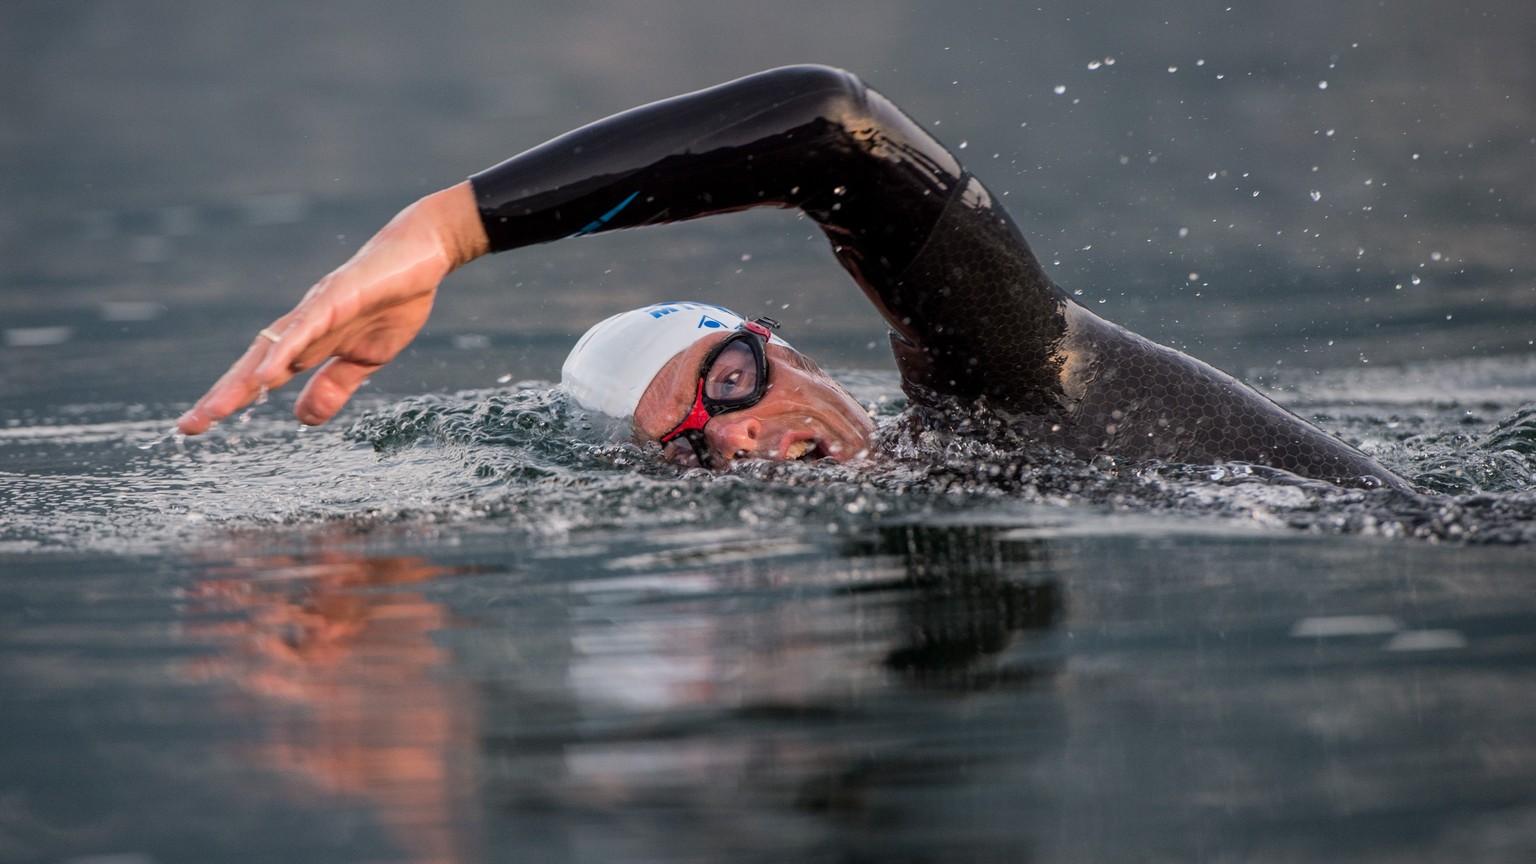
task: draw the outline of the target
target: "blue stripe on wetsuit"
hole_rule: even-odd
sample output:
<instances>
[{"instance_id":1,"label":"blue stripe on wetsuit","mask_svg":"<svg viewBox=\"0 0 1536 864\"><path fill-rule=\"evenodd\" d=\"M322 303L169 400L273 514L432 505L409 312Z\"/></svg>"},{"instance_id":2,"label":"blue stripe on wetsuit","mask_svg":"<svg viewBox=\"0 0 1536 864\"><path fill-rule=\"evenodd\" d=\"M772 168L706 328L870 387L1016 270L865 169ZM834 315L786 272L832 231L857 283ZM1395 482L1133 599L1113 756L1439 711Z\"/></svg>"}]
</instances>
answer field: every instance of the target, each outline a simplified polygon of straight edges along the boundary
<instances>
[{"instance_id":1,"label":"blue stripe on wetsuit","mask_svg":"<svg viewBox=\"0 0 1536 864\"><path fill-rule=\"evenodd\" d=\"M584 236L600 230L634 200L639 195L638 190L631 194L616 206L579 230L572 236Z\"/></svg>"}]
</instances>

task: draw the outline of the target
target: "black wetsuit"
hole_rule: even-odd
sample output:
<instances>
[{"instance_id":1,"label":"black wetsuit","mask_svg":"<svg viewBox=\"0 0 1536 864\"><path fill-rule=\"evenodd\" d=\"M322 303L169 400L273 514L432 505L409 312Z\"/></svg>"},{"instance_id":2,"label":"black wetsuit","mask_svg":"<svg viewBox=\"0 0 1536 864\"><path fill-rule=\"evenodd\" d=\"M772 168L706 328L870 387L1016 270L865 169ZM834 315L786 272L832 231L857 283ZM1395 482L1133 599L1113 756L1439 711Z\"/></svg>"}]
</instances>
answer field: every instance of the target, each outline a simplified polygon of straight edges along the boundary
<instances>
[{"instance_id":1,"label":"black wetsuit","mask_svg":"<svg viewBox=\"0 0 1536 864\"><path fill-rule=\"evenodd\" d=\"M1202 464L1236 461L1265 465L1324 480L1408 487L1379 463L1306 423L1224 372L1101 319L1074 302L1048 278L1015 225L990 194L948 151L887 100L849 73L825 67L801 66L774 70L628 111L570 132L472 177L472 185L494 252L573 236L766 206L799 207L820 225L838 258L888 322L904 388L915 404L949 412L958 405L1001 417L1013 431L1088 459L1104 452L1123 459Z\"/></svg>"}]
</instances>

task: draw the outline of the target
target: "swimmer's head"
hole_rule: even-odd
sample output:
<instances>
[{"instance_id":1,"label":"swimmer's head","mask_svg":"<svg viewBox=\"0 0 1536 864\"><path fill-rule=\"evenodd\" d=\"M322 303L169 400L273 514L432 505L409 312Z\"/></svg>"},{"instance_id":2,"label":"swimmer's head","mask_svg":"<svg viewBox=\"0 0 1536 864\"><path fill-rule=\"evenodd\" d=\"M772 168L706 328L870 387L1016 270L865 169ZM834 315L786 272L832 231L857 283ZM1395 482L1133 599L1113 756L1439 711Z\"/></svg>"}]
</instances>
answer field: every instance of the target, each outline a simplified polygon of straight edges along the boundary
<instances>
[{"instance_id":1,"label":"swimmer's head","mask_svg":"<svg viewBox=\"0 0 1536 864\"><path fill-rule=\"evenodd\" d=\"M621 420L631 418L651 381L669 360L705 336L735 332L746 320L724 307L695 302L673 302L655 304L614 315L593 326L579 339L562 366L561 380L572 399L580 406ZM775 344L788 345L775 335Z\"/></svg>"},{"instance_id":2,"label":"swimmer's head","mask_svg":"<svg viewBox=\"0 0 1536 864\"><path fill-rule=\"evenodd\" d=\"M592 327L578 342L562 366L562 383L576 405L628 422L640 439L659 442L688 418L700 416L700 376L711 357L711 349L748 325L744 318L722 307L696 302L661 303L615 315ZM863 406L811 361L775 335L761 346L766 380L760 400L739 408L710 411L699 433L673 439L662 448L670 461L717 467L735 459L850 459L868 455L873 424ZM696 458L701 447L706 458Z\"/></svg>"}]
</instances>

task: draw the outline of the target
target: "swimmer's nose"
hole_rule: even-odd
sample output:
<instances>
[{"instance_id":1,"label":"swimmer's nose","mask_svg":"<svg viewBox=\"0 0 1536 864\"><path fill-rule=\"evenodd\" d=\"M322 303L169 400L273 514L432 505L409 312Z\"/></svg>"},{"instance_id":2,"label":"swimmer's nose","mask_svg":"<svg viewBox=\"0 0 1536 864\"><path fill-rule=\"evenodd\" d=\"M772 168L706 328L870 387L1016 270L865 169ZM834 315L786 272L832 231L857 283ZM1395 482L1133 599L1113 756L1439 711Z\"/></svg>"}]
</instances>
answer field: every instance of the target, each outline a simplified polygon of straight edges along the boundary
<instances>
[{"instance_id":1,"label":"swimmer's nose","mask_svg":"<svg viewBox=\"0 0 1536 864\"><path fill-rule=\"evenodd\" d=\"M731 461L750 457L756 454L757 445L762 425L756 418L745 412L735 412L713 418L706 427L706 435L717 456L723 461Z\"/></svg>"}]
</instances>

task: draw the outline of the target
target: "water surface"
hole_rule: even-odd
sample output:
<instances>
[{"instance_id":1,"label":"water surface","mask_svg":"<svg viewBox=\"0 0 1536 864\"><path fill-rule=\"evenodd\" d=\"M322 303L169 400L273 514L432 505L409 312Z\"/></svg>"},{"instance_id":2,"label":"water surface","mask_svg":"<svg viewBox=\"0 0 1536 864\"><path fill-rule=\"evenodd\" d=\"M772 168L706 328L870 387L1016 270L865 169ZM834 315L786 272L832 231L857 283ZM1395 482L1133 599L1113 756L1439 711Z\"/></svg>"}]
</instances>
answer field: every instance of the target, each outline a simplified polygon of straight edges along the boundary
<instances>
[{"instance_id":1,"label":"water surface","mask_svg":"<svg viewBox=\"0 0 1536 864\"><path fill-rule=\"evenodd\" d=\"M1536 729L1529 697L1536 654L1536 354L1536 72L1526 5L1498 2L1448 15L1439 4L1295 3L1271 11L1191 0L1160 5L719 3L700 8L594 2L534 10L494 4L7 4L0 16L0 403L0 862L324 861L1523 861L1536 854ZM1236 372L1419 484L1423 495L1339 489L1235 468L1077 463L946 439L894 439L899 458L871 467L747 465L717 476L659 466L642 448L596 439L548 382L576 333L621 306L689 293L778 319L884 419L902 406L880 324L805 220L763 212L528 250L455 273L423 337L331 426L298 427L286 392L196 440L168 437L169 424L251 337L406 202L574 125L632 105L779 64L809 60L850 67L919 117L1002 196L1054 276L1096 312Z\"/></svg>"}]
</instances>

